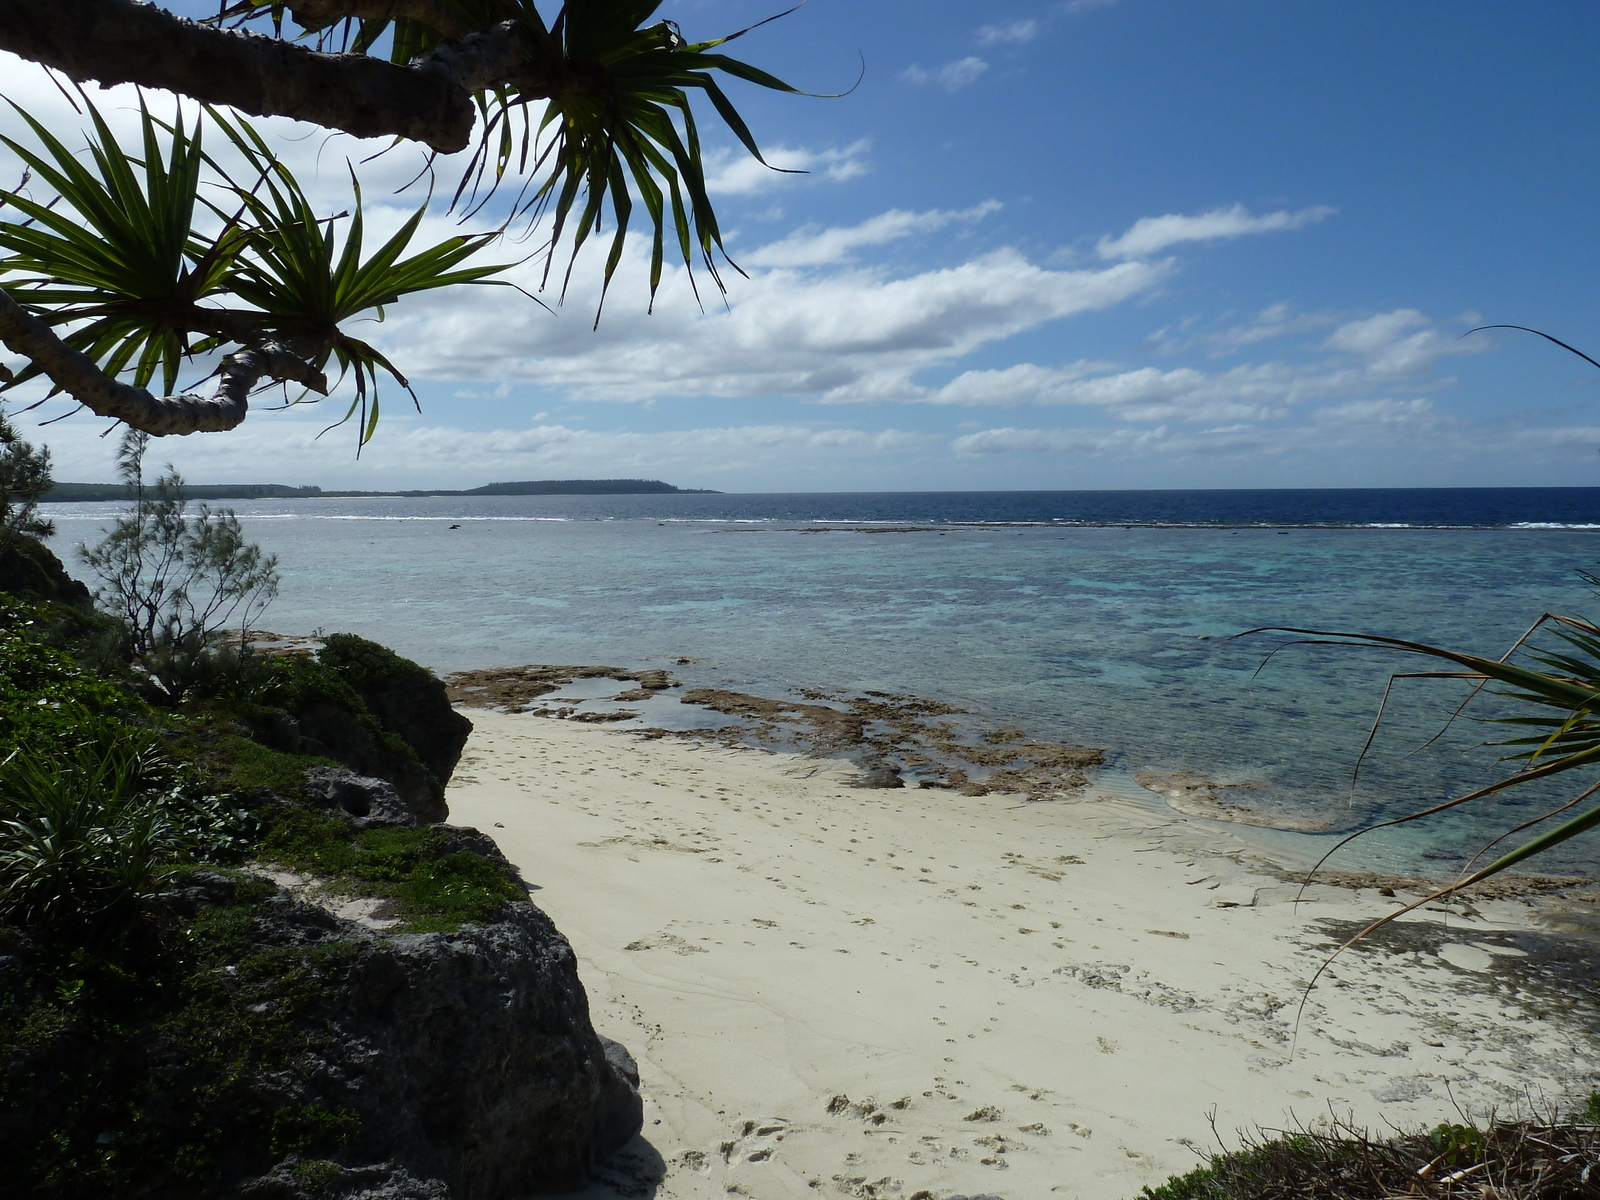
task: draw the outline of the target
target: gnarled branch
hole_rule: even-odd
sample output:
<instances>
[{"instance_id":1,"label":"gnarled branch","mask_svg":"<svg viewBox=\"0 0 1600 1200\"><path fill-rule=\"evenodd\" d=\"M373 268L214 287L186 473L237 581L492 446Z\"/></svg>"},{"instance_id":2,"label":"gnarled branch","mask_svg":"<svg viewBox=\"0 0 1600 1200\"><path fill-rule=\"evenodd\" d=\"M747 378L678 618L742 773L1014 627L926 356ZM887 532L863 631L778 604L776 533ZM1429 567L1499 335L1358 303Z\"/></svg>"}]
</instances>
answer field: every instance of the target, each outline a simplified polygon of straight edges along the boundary
<instances>
[{"instance_id":1,"label":"gnarled branch","mask_svg":"<svg viewBox=\"0 0 1600 1200\"><path fill-rule=\"evenodd\" d=\"M255 115L288 116L363 137L391 135L414 140L446 153L463 149L469 142L476 114L471 92L514 77L526 91L526 54L510 23L467 35L404 67L369 55L324 53L274 38L199 24L137 0L3 0L0 4L0 48L60 70L72 78L109 85L126 82L165 89Z\"/></svg>"},{"instance_id":2,"label":"gnarled branch","mask_svg":"<svg viewBox=\"0 0 1600 1200\"><path fill-rule=\"evenodd\" d=\"M107 375L87 356L65 344L46 323L33 316L0 287L0 343L35 363L58 387L98 415L113 418L155 436L231 430L246 418L249 394L263 376L294 381L325 395L327 388L325 376L278 341L264 340L227 356L219 368L217 389L211 398L190 394L157 398L144 389L122 383Z\"/></svg>"}]
</instances>

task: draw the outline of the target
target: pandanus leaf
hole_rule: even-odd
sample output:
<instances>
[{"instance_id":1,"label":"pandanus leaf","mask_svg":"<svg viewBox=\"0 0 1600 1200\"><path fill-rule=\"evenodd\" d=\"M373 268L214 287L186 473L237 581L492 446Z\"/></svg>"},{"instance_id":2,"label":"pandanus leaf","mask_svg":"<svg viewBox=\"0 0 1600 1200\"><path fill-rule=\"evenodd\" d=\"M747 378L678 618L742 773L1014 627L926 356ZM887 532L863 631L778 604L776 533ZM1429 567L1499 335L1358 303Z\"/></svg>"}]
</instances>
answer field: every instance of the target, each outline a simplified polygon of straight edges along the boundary
<instances>
[{"instance_id":1,"label":"pandanus leaf","mask_svg":"<svg viewBox=\"0 0 1600 1200\"><path fill-rule=\"evenodd\" d=\"M1460 679L1475 683L1474 696L1487 684L1506 685L1495 694L1514 702L1554 711L1554 715L1517 714L1487 718L1493 723L1546 731L1539 735L1512 737L1497 744L1517 750L1506 757L1526 764L1489 785L1405 816L1367 826L1342 839L1317 862L1307 881L1331 856L1355 839L1380 828L1404 824L1500 795L1510 790L1572 770L1600 766L1600 724L1593 716L1600 708L1600 626L1572 616L1546 613L1499 660L1420 642L1377 635L1287 627L1262 627L1237 636L1274 632L1297 635L1293 644L1334 645L1379 649L1438 659L1467 669L1463 671L1419 673L1424 677ZM1594 797L1600 783L1585 787L1575 798L1506 832L1482 849L1456 881L1373 923L1345 944L1349 946L1402 914L1452 894L1546 852L1600 825L1600 804L1532 838L1481 867L1472 868L1489 848L1510 836L1543 823ZM1547 626L1578 653L1525 648L1530 636ZM1509 660L1518 652L1551 670L1542 670Z\"/></svg>"}]
</instances>

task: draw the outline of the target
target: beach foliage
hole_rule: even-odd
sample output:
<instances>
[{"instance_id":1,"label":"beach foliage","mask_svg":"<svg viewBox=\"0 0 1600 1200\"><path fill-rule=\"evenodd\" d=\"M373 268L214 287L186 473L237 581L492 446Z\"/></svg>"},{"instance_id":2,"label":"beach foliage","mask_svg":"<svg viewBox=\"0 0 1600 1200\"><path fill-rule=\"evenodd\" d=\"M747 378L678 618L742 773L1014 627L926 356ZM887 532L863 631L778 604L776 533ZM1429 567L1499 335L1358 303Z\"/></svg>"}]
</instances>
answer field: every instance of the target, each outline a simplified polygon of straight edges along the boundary
<instances>
[{"instance_id":1,"label":"beach foliage","mask_svg":"<svg viewBox=\"0 0 1600 1200\"><path fill-rule=\"evenodd\" d=\"M86 716L115 716L143 706L103 673L87 666L66 648L56 644L53 606L0 592L0 761L20 746L39 746L68 738Z\"/></svg>"},{"instance_id":2,"label":"beach foliage","mask_svg":"<svg viewBox=\"0 0 1600 1200\"><path fill-rule=\"evenodd\" d=\"M468 850L454 848L447 833L431 828L374 828L352 833L346 820L302 808L281 816L256 851L262 860L317 876L339 892L389 900L406 933L453 929L465 922L489 923L507 902L526 899L526 892L507 865Z\"/></svg>"},{"instance_id":3,"label":"beach foliage","mask_svg":"<svg viewBox=\"0 0 1600 1200\"><path fill-rule=\"evenodd\" d=\"M1261 1131L1245 1137L1240 1148L1211 1155L1200 1167L1140 1192L1140 1200L1391 1200L1402 1195L1437 1200L1586 1200L1600 1189L1591 1179L1600 1143L1600 1128L1586 1110L1568 1115L1549 1113L1540 1119L1445 1123L1430 1128L1377 1134L1342 1119L1287 1131Z\"/></svg>"},{"instance_id":4,"label":"beach foliage","mask_svg":"<svg viewBox=\"0 0 1600 1200\"><path fill-rule=\"evenodd\" d=\"M334 1098L293 1090L303 1064L329 1049L326 1005L347 991L371 940L334 936L307 944L283 933L283 914L306 910L261 872L266 865L309 878L320 892L385 901L393 933L452 932L466 922L489 923L528 893L510 864L482 852L481 838L445 827L358 827L308 793L307 770L340 764L255 740L287 713L271 701L335 705L392 743L410 747L369 713L351 683L423 673L420 667L363 638L341 637L326 664L308 656L266 660L266 685L250 695L190 693L152 708L138 673L93 654L83 632L116 621L63 603L0 592L0 1063L0 1145L7 1157L7 1194L63 1200L203 1200L234 1179L296 1156L309 1167L295 1178L312 1188L362 1132L361 1117Z\"/></svg>"},{"instance_id":5,"label":"beach foliage","mask_svg":"<svg viewBox=\"0 0 1600 1200\"><path fill-rule=\"evenodd\" d=\"M51 487L51 458L47 447L35 447L20 436L6 413L0 410L0 563L21 538L48 538L56 532L54 523L38 515L38 503Z\"/></svg>"},{"instance_id":6,"label":"beach foliage","mask_svg":"<svg viewBox=\"0 0 1600 1200\"><path fill-rule=\"evenodd\" d=\"M0 918L50 936L69 937L81 946L118 933L141 914L162 891L175 863L200 856L224 859L247 846L257 823L222 797L195 791L160 750L157 735L114 719L79 710L65 739L18 747L0 766Z\"/></svg>"},{"instance_id":7,"label":"beach foliage","mask_svg":"<svg viewBox=\"0 0 1600 1200\"><path fill-rule=\"evenodd\" d=\"M1456 710L1456 717L1486 691L1518 706L1515 714L1483 718L1487 722L1511 727L1516 735L1493 743L1509 751L1501 760L1517 766L1485 786L1400 817L1371 824L1341 839L1318 861L1311 874L1350 842L1376 830L1411 823L1470 804L1483 804L1513 789L1571 771L1600 767L1600 626L1578 617L1545 613L1498 659L1424 643L1379 635L1288 627L1266 627L1247 634L1276 632L1295 635L1286 645L1336 645L1383 650L1437 660L1455 669L1397 673L1390 678L1362 756L1369 750L1380 726L1395 681L1411 679L1466 681L1470 693ZM1475 853L1456 880L1362 928L1346 945L1352 944L1403 914L1437 901L1532 859L1600 825L1600 781L1585 780L1568 799L1500 833ZM1542 646L1532 641L1542 630L1553 634L1554 643ZM1497 847L1526 833L1527 838L1491 858ZM1592 583L1600 587L1600 577L1584 575Z\"/></svg>"},{"instance_id":8,"label":"beach foliage","mask_svg":"<svg viewBox=\"0 0 1600 1200\"><path fill-rule=\"evenodd\" d=\"M212 870L204 880L226 896L177 926L169 918L156 936L90 947L22 942L0 927L15 965L0 978L0 1050L10 1067L0 1082L0 1133L10 1147L8 1185L16 1195L68 1200L108 1196L193 1200L217 1195L222 1177L242 1165L336 1154L360 1133L359 1117L348 1109L325 1103L284 1104L280 1089L302 1056L315 1052L321 1025L313 1018L332 981L350 969L357 948L348 942L306 946L261 944L257 918L279 890L267 881L240 877L229 883ZM176 888L200 881L201 875L180 871L169 880Z\"/></svg>"},{"instance_id":9,"label":"beach foliage","mask_svg":"<svg viewBox=\"0 0 1600 1200\"><path fill-rule=\"evenodd\" d=\"M358 938L285 945L262 933L289 899L252 864L268 863L309 877L336 894L387 900L399 933L457 930L464 921L487 922L527 893L508 864L473 851L478 843L437 827L355 829L343 816L313 806L304 792L306 769L335 763L262 745L246 735L266 709L228 696L153 710L132 692L77 661L69 646L52 644L56 607L0 595L0 829L0 1093L0 1146L7 1152L9 1194L79 1200L115 1195L142 1200L195 1200L216 1195L223 1181L294 1156L326 1163L361 1134L357 1113L311 1095L286 1104L282 1087L326 1034L318 1012L348 979L364 945ZM361 705L333 668L310 663L317 688ZM357 645L369 664L383 656Z\"/></svg>"}]
</instances>

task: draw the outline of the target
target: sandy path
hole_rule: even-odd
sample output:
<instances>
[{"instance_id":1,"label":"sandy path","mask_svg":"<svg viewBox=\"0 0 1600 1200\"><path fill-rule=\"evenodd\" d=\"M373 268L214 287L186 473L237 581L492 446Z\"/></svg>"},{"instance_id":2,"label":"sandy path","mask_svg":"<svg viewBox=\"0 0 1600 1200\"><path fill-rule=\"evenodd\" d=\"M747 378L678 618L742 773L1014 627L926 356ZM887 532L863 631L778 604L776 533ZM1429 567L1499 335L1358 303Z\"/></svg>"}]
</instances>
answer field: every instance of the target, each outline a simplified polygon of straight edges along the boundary
<instances>
[{"instance_id":1,"label":"sandy path","mask_svg":"<svg viewBox=\"0 0 1600 1200\"><path fill-rule=\"evenodd\" d=\"M1377 894L1315 889L1296 913L1289 884L1222 853L1227 843L1200 824L1118 797L1025 806L1000 796L852 789L840 764L472 710L477 728L449 793L452 820L491 832L576 949L598 1029L628 1045L639 1060L646 1098L645 1137L587 1194L704 1197L896 1196L1125 1197L1197 1162L1194 1147L1213 1145L1208 1112L1222 1132L1346 1112L1371 1125L1431 1123L1540 1089L1551 1095L1587 1090L1597 1071L1579 1013L1550 1014L1550 1001L1493 987L1511 961L1491 932L1527 922L1522 903L1481 904L1479 917L1423 913L1443 951L1353 953L1337 963L1306 1009L1294 1058L1287 1055L1300 989L1329 945L1318 918L1355 919L1385 910Z\"/></svg>"}]
</instances>

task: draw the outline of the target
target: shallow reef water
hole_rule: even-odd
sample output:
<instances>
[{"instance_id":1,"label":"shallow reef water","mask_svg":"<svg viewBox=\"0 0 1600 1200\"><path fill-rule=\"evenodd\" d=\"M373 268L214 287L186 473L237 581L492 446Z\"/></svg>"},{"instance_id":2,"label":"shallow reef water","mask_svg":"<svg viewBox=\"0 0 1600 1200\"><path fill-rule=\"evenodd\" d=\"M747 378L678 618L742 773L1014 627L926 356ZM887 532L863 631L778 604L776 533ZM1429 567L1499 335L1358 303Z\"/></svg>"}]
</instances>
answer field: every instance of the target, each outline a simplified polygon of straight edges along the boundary
<instances>
[{"instance_id":1,"label":"shallow reef water","mask_svg":"<svg viewBox=\"0 0 1600 1200\"><path fill-rule=\"evenodd\" d=\"M1600 489L1464 489L1386 492L1058 493L369 498L237 502L248 535L282 558L283 587L264 624L280 632L358 631L442 672L530 663L609 664L630 671L668 668L684 685L630 703L642 724L681 729L708 722L674 711L682 691L708 687L778 698L873 693L931 698L969 711L974 727L1023 729L1030 740L1105 749L1097 780L1161 803L1135 776L1179 772L1226 786L1229 798L1279 814L1311 813L1341 829L1422 807L1495 777L1496 699L1479 702L1423 750L1465 694L1459 682L1401 680L1358 777L1354 772L1389 675L1428 664L1344 647L1289 645L1289 635L1234 636L1269 624L1380 633L1499 655L1544 611L1600 613L1600 602L1575 574L1600 559ZM1556 785L1503 800L1495 810L1392 831L1343 859L1370 869L1447 873L1499 823L1529 816L1564 794ZM60 552L96 537L112 506L50 505ZM1582 870L1593 857L1579 844L1545 869ZM1293 834L1302 857L1327 844L1325 835Z\"/></svg>"}]
</instances>

